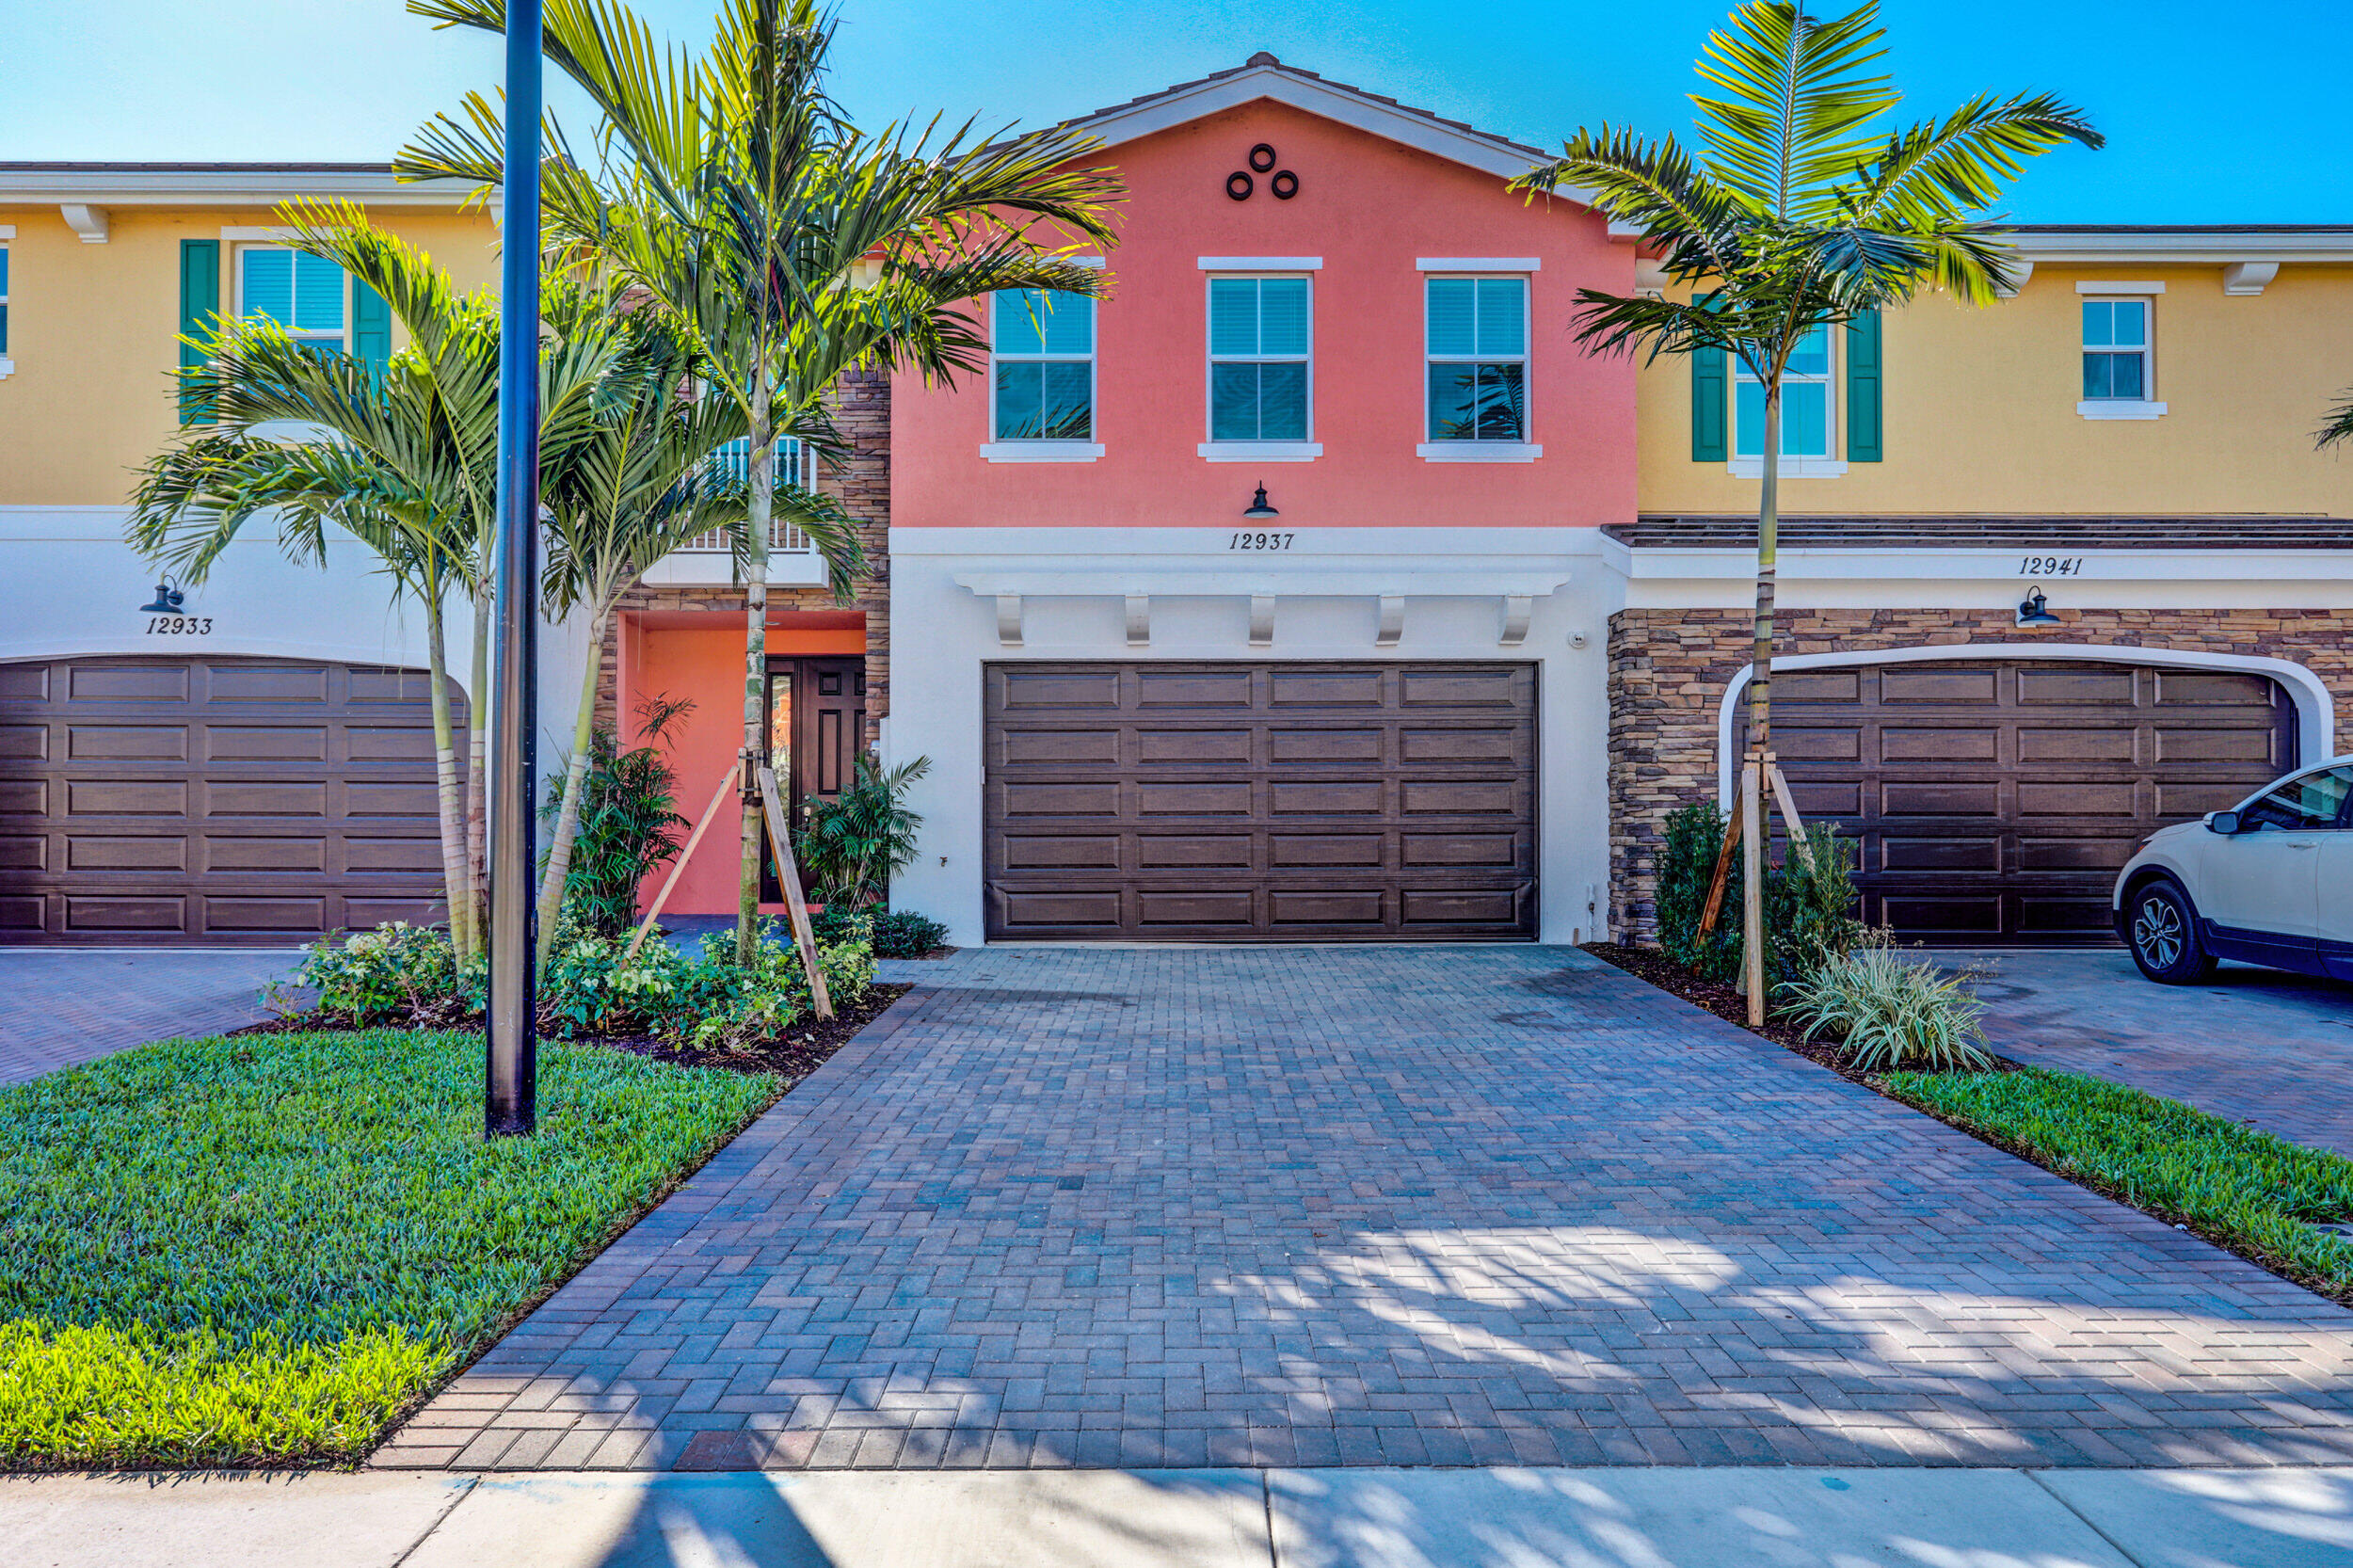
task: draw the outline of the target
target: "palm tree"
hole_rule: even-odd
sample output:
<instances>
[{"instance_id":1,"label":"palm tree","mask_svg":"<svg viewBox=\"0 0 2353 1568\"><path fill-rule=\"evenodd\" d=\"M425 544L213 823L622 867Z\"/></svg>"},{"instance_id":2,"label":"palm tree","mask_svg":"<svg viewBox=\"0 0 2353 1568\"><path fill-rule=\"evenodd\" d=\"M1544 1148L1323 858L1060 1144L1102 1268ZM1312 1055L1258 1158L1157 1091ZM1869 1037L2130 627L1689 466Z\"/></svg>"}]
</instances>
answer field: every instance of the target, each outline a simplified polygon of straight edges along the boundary
<instances>
[{"instance_id":1,"label":"palm tree","mask_svg":"<svg viewBox=\"0 0 2353 1568\"><path fill-rule=\"evenodd\" d=\"M704 384L685 343L665 319L651 312L622 312L613 285L557 280L543 296L543 319L556 337L616 332L623 344L584 422L560 445L543 447L541 501L549 518L549 552L541 585L551 615L587 614L587 647L573 741L539 898L538 961L543 967L552 945L577 830L589 757L604 641L618 602L652 565L702 534L724 533L740 557L746 552L747 483L716 459L721 449L745 436L741 405ZM792 485L780 496L785 519L816 538L847 536L856 526L834 501Z\"/></svg>"},{"instance_id":2,"label":"palm tree","mask_svg":"<svg viewBox=\"0 0 2353 1568\"><path fill-rule=\"evenodd\" d=\"M205 362L181 374L183 393L205 416L144 466L126 525L132 545L190 582L200 582L257 514L273 516L281 548L295 560L324 565L334 527L348 533L425 613L444 872L453 940L463 957L478 950L480 924L468 829L468 782L456 753L448 691L444 610L453 592L481 595L480 548L494 504L499 317L493 299L461 293L414 246L371 227L355 206L296 206L280 213L295 248L333 262L382 296L410 340L381 370L297 343L271 321L222 321L204 342ZM610 351L596 342L558 342L542 358L542 399L549 446L563 451L587 411Z\"/></svg>"},{"instance_id":3,"label":"palm tree","mask_svg":"<svg viewBox=\"0 0 2353 1568\"><path fill-rule=\"evenodd\" d=\"M2094 149L2104 144L2082 112L2049 94L1975 97L1941 120L1882 129L1901 95L1880 68L1887 51L1875 0L1835 19L1819 20L1787 0L1753 0L1712 34L1697 68L1707 88L1694 95L1700 148L1696 157L1668 136L1652 141L1607 125L1576 133L1559 156L1518 178L1513 188L1545 194L1570 187L1615 222L1634 227L1685 298L1578 290L1577 341L1599 351L1677 355L1710 349L1737 357L1763 392L1762 455L1749 744L1761 753L1769 744L1783 379L1793 356L1812 334L1935 288L1976 306L1990 303L2009 281L2012 251L1987 210L2027 158L2072 140ZM1752 1019L1762 1022L1761 943L1753 927L1762 904L1762 854L1749 854L1744 868ZM1742 799L1745 821L1756 824L1761 802Z\"/></svg>"},{"instance_id":4,"label":"palm tree","mask_svg":"<svg viewBox=\"0 0 2353 1568\"><path fill-rule=\"evenodd\" d=\"M652 298L744 415L750 453L744 747L758 753L764 719L766 581L777 434L822 422L824 395L854 366L950 379L985 365L985 337L964 305L1000 289L1033 288L1096 295L1102 274L1070 260L1065 245L1111 245L1107 208L1121 190L1111 170L1078 166L1096 141L1060 129L982 142L969 133L894 128L871 137L847 121L824 91L832 26L814 0L723 0L711 47L700 58L656 43L645 23L617 0L548 0L543 32L546 56L587 94L600 115L594 168L574 157L560 127L551 124L541 177L550 242L589 254ZM394 163L403 177L471 179L483 191L503 178L500 107L475 93L460 116L438 116ZM762 828L759 806L747 803L743 820L738 959L750 961L760 883ZM440 24L504 31L504 0L410 0L409 9ZM855 534L818 539L837 592L845 595L859 565Z\"/></svg>"}]
</instances>

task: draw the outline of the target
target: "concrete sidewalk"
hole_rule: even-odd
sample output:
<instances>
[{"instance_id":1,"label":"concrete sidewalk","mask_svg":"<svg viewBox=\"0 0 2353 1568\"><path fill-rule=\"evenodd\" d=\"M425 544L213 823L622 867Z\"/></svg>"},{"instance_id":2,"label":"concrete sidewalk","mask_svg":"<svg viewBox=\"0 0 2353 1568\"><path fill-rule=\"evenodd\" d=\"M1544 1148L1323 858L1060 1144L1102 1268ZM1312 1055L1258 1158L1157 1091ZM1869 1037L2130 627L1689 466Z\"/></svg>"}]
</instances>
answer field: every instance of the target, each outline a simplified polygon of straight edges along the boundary
<instances>
[{"instance_id":1,"label":"concrete sidewalk","mask_svg":"<svg viewBox=\"0 0 2353 1568\"><path fill-rule=\"evenodd\" d=\"M16 1568L2320 1568L2353 1561L2353 1469L2127 1470L1666 1468L1400 1469L729 1474L299 1474L69 1476L0 1480L0 1560Z\"/></svg>"}]
</instances>

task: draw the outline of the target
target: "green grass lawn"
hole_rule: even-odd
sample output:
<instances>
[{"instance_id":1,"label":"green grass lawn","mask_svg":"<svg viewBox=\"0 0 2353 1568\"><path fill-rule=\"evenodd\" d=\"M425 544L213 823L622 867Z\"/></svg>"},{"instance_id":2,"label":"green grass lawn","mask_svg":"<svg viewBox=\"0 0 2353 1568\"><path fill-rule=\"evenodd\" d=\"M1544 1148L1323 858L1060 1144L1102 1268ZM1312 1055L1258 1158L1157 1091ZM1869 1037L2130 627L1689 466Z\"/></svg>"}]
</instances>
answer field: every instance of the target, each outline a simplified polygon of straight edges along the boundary
<instances>
[{"instance_id":1,"label":"green grass lawn","mask_svg":"<svg viewBox=\"0 0 2353 1568\"><path fill-rule=\"evenodd\" d=\"M776 1097L773 1080L665 1065L607 1049L542 1048L538 1137L483 1143L481 1037L383 1031L168 1041L0 1092L0 1463L21 1467L328 1461L364 1453L389 1425Z\"/></svg>"},{"instance_id":2,"label":"green grass lawn","mask_svg":"<svg viewBox=\"0 0 2353 1568\"><path fill-rule=\"evenodd\" d=\"M2174 1101L2089 1077L2035 1068L2012 1073L1957 1074L1889 1073L1878 1080L1891 1096L2030 1157L2064 1176L2180 1224L2353 1304L2353 1242L2315 1226L2353 1219L2353 1160L2294 1144Z\"/></svg>"}]
</instances>

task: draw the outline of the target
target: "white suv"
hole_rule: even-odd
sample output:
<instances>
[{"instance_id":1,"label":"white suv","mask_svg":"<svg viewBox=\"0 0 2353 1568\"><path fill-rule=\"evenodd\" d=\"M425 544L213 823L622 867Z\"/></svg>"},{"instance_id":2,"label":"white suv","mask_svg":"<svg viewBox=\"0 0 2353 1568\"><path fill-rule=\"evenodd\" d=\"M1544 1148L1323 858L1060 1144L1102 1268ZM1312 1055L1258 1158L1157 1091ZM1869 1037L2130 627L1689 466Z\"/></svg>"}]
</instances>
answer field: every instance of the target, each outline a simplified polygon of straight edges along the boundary
<instances>
[{"instance_id":1,"label":"white suv","mask_svg":"<svg viewBox=\"0 0 2353 1568\"><path fill-rule=\"evenodd\" d=\"M2353 980L2353 755L2291 775L2232 809L2209 813L2200 822L2169 825L2145 838L2116 880L2112 908L2113 921L2145 976L2167 984L2193 984L2208 976L2219 957L2317 975Z\"/></svg>"}]
</instances>

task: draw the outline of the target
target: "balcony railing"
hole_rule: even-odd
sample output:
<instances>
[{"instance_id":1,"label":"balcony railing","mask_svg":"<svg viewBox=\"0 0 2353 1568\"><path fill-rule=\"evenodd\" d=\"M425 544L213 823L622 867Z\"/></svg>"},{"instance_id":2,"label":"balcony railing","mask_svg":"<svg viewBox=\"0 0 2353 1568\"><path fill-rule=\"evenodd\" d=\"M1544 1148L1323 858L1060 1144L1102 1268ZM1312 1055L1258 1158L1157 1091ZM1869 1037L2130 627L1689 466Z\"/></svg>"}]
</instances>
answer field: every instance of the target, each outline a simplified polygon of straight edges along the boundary
<instances>
[{"instance_id":1,"label":"balcony railing","mask_svg":"<svg viewBox=\"0 0 2353 1568\"><path fill-rule=\"evenodd\" d=\"M796 439L785 438L776 442L773 458L776 483L796 484L807 489L814 484L814 452ZM738 440L718 448L710 460L714 472L741 481L748 475L749 440ZM814 553L814 545L799 528L779 518L770 523L769 548L770 553ZM688 554L727 554L730 548L725 531L715 530L690 538L676 553Z\"/></svg>"}]
</instances>

